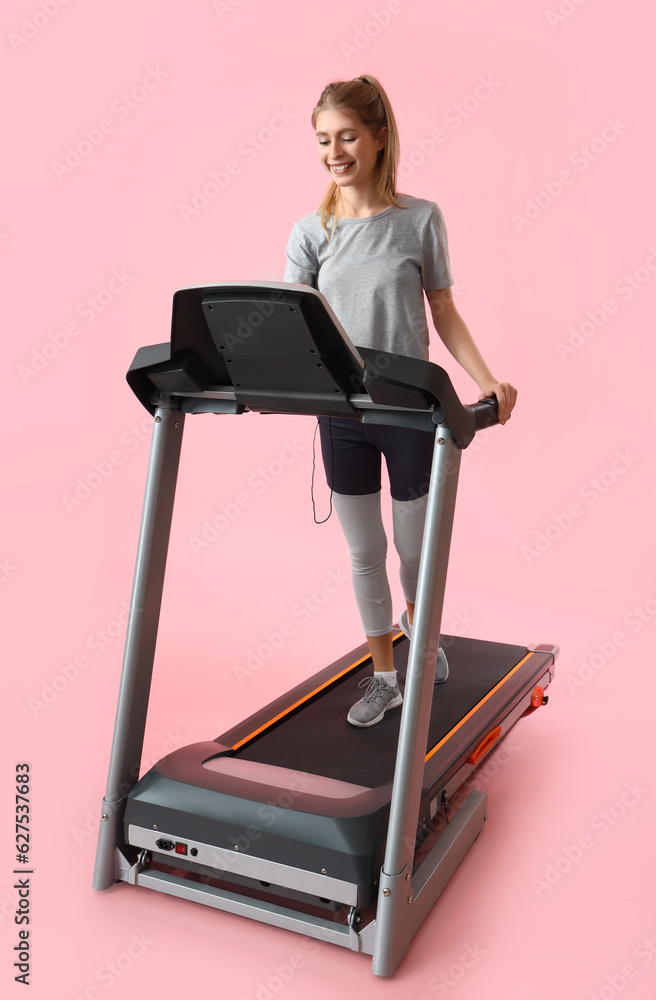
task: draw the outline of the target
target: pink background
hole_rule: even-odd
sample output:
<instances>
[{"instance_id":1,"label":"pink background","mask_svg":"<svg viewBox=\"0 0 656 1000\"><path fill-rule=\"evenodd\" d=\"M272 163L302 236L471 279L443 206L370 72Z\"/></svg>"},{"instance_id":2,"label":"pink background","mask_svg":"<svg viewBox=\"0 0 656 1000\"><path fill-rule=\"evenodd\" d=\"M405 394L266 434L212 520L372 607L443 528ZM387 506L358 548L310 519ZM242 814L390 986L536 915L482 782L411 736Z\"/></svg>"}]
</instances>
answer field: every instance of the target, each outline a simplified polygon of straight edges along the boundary
<instances>
[{"instance_id":1,"label":"pink background","mask_svg":"<svg viewBox=\"0 0 656 1000\"><path fill-rule=\"evenodd\" d=\"M656 815L653 726L655 621L653 416L648 404L656 355L646 330L656 291L656 222L653 209L653 18L638 0L511 0L507 3L341 0L318 6L296 0L191 0L183 4L13 0L3 6L4 175L0 238L4 293L4 511L0 564L7 704L2 735L3 822L0 837L0 978L9 995L23 995L13 980L13 765L28 760L33 774L32 998L200 996L230 999L374 994L407 998L653 998L656 984L653 834ZM325 83L370 71L386 85L400 128L404 168L400 190L439 202L447 222L458 305L494 374L517 385L520 399L510 425L490 432L464 456L443 630L512 642L556 642L562 649L548 707L521 721L479 779L490 795L489 821L390 982L373 978L367 958L175 899L122 886L100 894L90 889L98 818L105 783L148 452L149 420L123 380L137 347L168 340L172 292L181 286L233 279L281 280L291 224L317 206L326 187L308 117ZM143 761L148 765L177 745L212 738L362 639L349 582L327 598L326 574L348 572L347 553L335 518L316 528L310 507L312 421L306 418L188 419ZM189 540L242 493L250 503L199 552ZM432 360L446 366L465 402L478 392L433 336ZM233 173L186 222L181 208L232 160ZM96 141L70 170L58 167L87 131ZM271 656L266 638L291 619L296 629ZM280 476L277 460L289 441L298 454ZM311 622L292 615L304 597L313 600ZM399 610L401 597L393 554L389 570ZM325 513L328 495L319 477L318 506Z\"/></svg>"}]
</instances>

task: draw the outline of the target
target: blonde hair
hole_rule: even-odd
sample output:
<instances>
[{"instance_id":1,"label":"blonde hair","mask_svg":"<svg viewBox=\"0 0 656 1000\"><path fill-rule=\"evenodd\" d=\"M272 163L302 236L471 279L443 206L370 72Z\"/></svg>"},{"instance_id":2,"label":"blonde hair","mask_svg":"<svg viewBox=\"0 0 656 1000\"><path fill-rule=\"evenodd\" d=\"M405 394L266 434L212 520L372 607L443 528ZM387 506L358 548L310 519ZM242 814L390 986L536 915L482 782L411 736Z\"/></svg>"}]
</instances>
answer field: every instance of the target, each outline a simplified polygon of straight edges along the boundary
<instances>
[{"instance_id":1,"label":"blonde hair","mask_svg":"<svg viewBox=\"0 0 656 1000\"><path fill-rule=\"evenodd\" d=\"M374 181L379 200L386 204L404 208L397 201L396 177L400 150L398 131L391 105L383 88L375 77L367 74L349 81L332 82L325 87L311 116L312 127L316 128L317 117L323 110L337 110L358 119L374 138L378 138L382 129L388 129L384 148L379 150L377 163L374 168ZM324 198L316 213L320 215L322 227L331 242L337 222L337 209L341 200L341 190L332 179ZM332 231L329 236L326 223L330 215L334 216Z\"/></svg>"}]
</instances>

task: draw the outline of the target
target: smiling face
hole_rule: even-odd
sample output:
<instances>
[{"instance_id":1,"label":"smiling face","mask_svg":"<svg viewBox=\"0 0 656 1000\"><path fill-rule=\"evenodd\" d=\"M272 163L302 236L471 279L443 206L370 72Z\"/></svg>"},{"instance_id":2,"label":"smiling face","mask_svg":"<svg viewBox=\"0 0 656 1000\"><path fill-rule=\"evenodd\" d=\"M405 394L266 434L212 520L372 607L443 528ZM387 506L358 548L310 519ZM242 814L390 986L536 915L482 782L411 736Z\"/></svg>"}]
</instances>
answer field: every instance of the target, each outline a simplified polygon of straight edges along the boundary
<instances>
[{"instance_id":1,"label":"smiling face","mask_svg":"<svg viewBox=\"0 0 656 1000\"><path fill-rule=\"evenodd\" d=\"M325 168L339 187L356 186L366 186L370 184L380 149L384 148L384 129L379 139L375 139L359 120L347 113L327 108L319 113L316 120L316 133L320 158Z\"/></svg>"}]
</instances>

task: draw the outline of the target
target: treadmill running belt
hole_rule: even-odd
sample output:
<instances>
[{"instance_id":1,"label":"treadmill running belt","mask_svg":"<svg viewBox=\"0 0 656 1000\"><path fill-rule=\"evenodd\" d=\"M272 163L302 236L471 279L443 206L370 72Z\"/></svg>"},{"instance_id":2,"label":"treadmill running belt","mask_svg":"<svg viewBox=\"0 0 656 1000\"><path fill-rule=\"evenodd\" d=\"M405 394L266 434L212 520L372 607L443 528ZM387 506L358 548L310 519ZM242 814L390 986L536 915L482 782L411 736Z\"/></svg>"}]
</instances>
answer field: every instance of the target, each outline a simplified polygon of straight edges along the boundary
<instances>
[{"instance_id":1,"label":"treadmill running belt","mask_svg":"<svg viewBox=\"0 0 656 1000\"><path fill-rule=\"evenodd\" d=\"M320 697L312 700L244 745L235 753L236 757L303 771L370 787L392 783L402 709L391 709L378 724L365 728L354 727L345 720L349 709L363 694L357 683L372 674L371 662L367 660L358 670L341 679ZM433 704L427 747L428 752L528 653L527 647L442 635L441 642L448 658L450 672L446 682L434 686ZM394 660L403 692L410 643L404 638L394 646Z\"/></svg>"}]
</instances>

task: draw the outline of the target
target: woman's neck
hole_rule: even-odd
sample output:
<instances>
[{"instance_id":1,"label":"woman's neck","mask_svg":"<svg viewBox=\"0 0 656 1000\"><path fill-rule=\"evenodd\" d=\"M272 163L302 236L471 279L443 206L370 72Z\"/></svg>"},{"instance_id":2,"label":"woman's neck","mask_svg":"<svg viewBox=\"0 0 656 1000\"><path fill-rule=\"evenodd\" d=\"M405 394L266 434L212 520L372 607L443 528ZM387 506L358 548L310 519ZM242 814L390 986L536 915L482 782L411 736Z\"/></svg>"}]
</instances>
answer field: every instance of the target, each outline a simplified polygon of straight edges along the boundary
<instances>
[{"instance_id":1,"label":"woman's neck","mask_svg":"<svg viewBox=\"0 0 656 1000\"><path fill-rule=\"evenodd\" d=\"M373 190L367 191L359 191L351 187L348 192L348 196L340 189L336 206L336 213L338 217L349 218L365 218L379 213L389 207L388 203L381 201Z\"/></svg>"}]
</instances>

